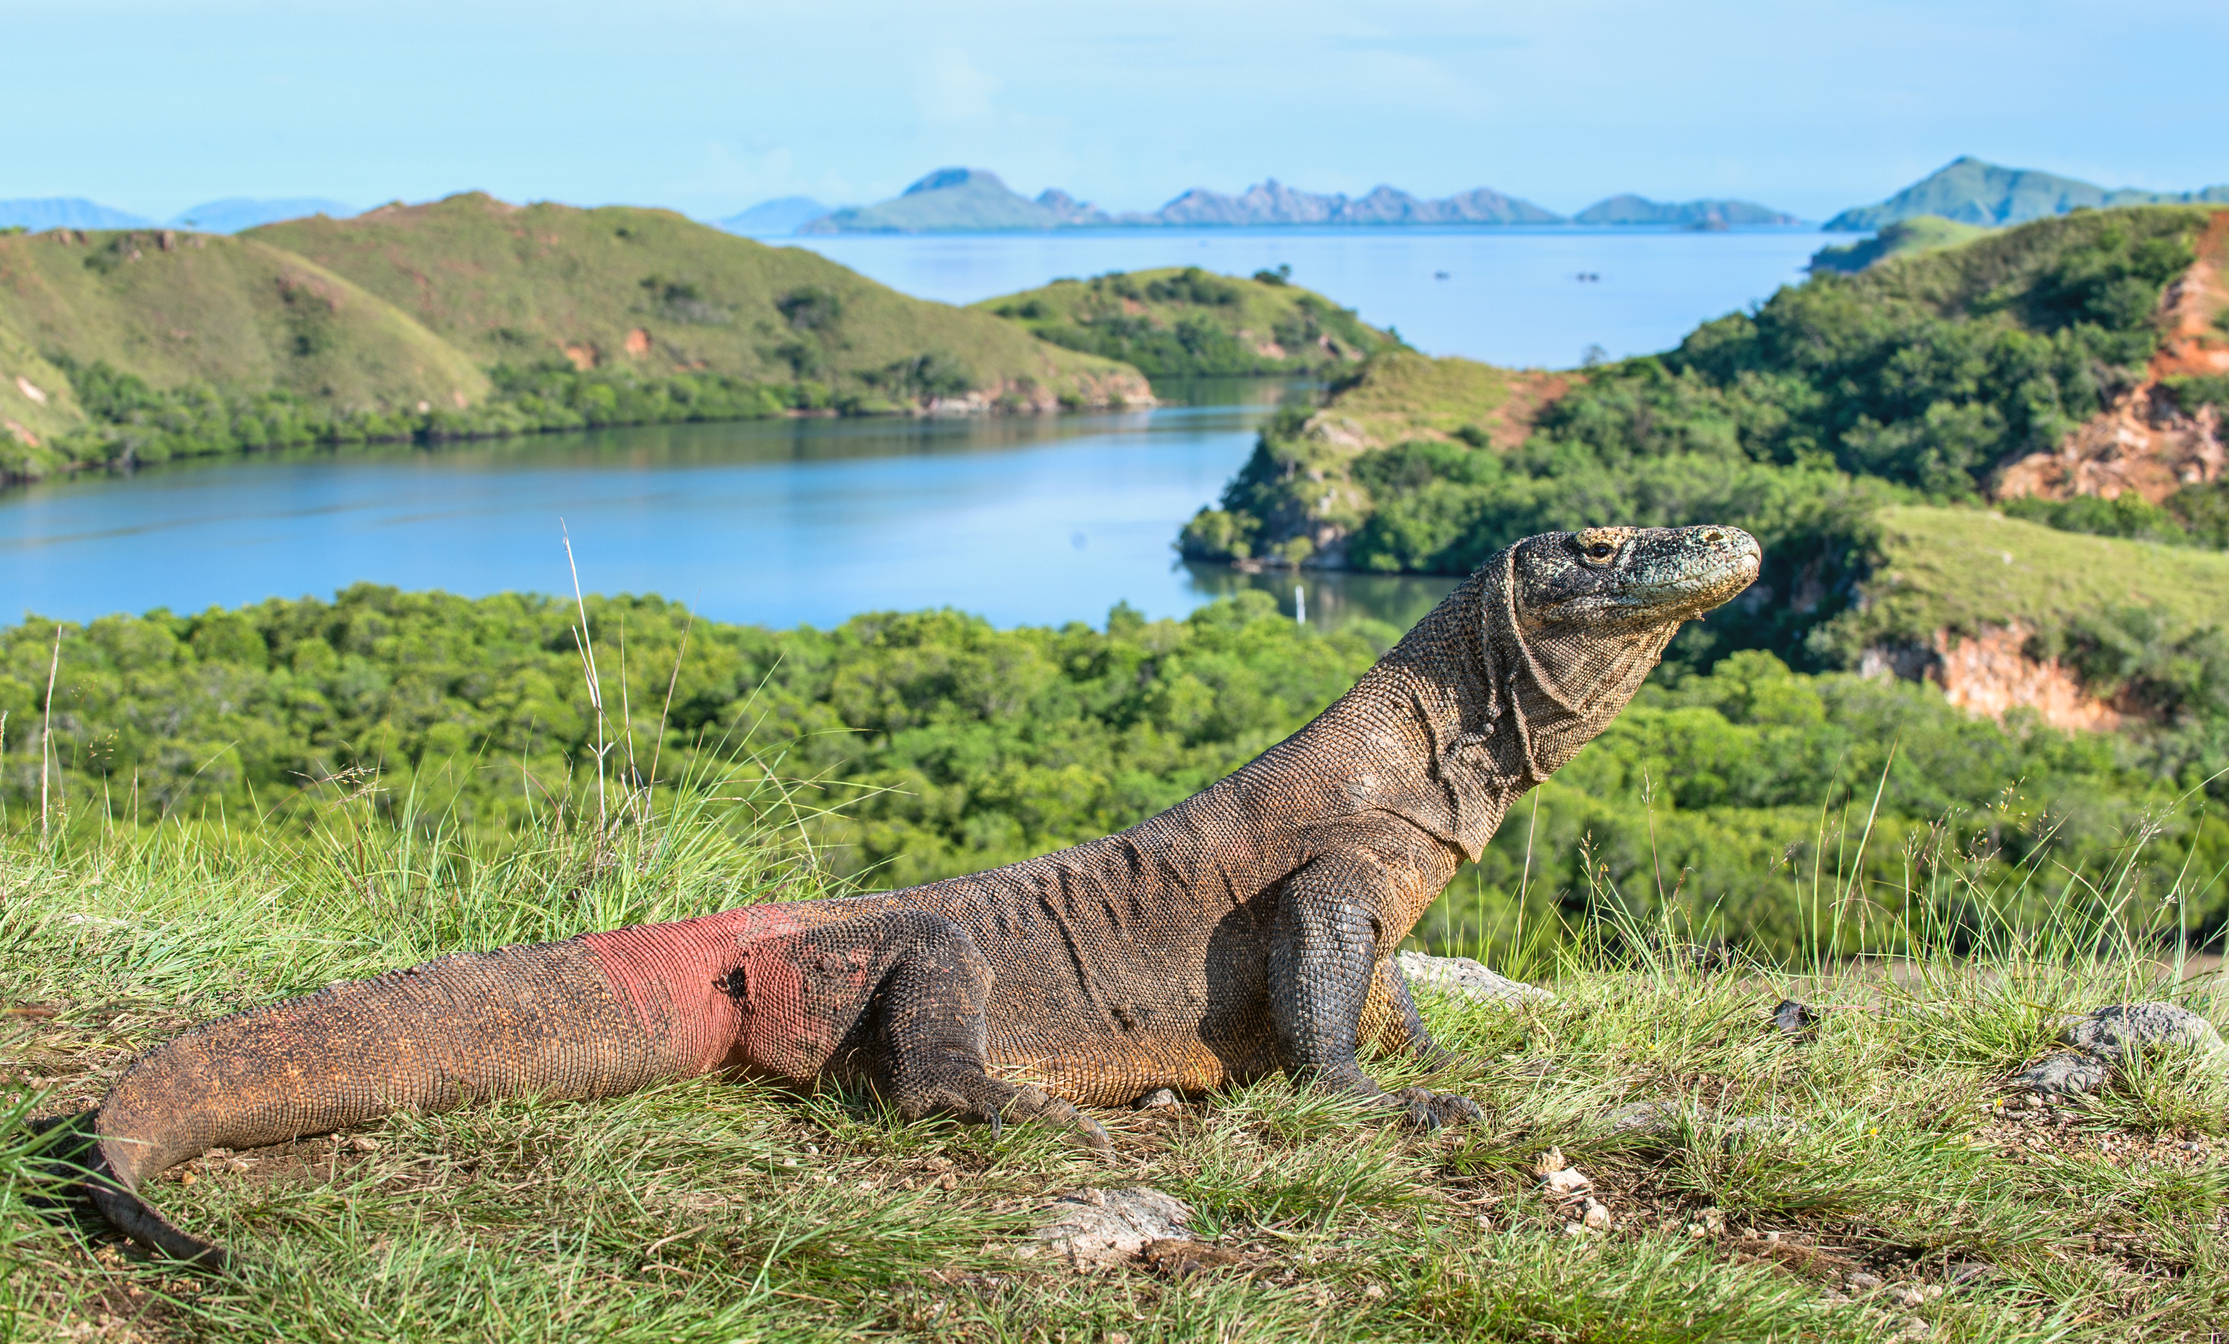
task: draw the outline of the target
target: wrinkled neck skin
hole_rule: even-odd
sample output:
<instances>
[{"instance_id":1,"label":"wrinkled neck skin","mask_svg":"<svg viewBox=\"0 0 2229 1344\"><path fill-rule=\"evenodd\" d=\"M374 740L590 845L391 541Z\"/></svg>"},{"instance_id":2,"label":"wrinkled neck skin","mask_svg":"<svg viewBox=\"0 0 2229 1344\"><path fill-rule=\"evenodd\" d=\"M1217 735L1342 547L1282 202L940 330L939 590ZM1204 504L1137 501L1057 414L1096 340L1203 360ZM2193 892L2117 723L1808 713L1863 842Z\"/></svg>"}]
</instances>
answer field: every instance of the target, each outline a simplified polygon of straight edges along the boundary
<instances>
[{"instance_id":1,"label":"wrinkled neck skin","mask_svg":"<svg viewBox=\"0 0 2229 1344\"><path fill-rule=\"evenodd\" d=\"M1528 621L1520 605L1513 548L1495 557L1429 614L1324 719L1360 720L1365 704L1383 708L1388 697L1405 703L1428 748L1409 770L1371 780L1357 803L1404 817L1476 861L1515 800L1569 761L1622 711L1654 666L1680 623L1678 619L1611 630Z\"/></svg>"}]
</instances>

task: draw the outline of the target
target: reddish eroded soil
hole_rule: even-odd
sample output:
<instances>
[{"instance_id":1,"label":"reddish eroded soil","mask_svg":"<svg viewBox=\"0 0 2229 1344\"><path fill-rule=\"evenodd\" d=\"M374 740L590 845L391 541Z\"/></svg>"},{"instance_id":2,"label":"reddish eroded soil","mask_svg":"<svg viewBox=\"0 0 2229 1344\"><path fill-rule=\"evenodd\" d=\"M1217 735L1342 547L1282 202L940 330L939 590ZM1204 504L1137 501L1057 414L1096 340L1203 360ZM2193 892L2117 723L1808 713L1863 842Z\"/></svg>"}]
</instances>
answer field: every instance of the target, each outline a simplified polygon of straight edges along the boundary
<instances>
[{"instance_id":1,"label":"reddish eroded soil","mask_svg":"<svg viewBox=\"0 0 2229 1344\"><path fill-rule=\"evenodd\" d=\"M2156 504L2184 486L2220 480L2229 461L2222 440L2219 408L2209 405L2187 414L2161 384L2165 378L2229 375L2229 334L2216 324L2229 309L2229 211L2215 214L2197 242L2195 264L2162 295L2160 343L2141 382L2079 428L2053 451L2031 454L2004 466L1992 491L1997 499L2033 496L2057 501L2085 494L2111 499L2129 490Z\"/></svg>"}]
</instances>

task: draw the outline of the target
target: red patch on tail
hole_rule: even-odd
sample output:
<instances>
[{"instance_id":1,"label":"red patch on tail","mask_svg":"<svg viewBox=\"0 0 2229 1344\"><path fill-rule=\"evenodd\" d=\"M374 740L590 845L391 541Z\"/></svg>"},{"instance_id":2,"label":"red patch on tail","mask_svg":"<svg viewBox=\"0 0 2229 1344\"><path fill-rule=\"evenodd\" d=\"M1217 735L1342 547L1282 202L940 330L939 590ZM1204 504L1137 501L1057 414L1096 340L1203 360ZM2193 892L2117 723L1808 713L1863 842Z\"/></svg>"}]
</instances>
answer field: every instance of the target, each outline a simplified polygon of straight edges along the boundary
<instances>
[{"instance_id":1,"label":"red patch on tail","mask_svg":"<svg viewBox=\"0 0 2229 1344\"><path fill-rule=\"evenodd\" d=\"M794 958L795 935L805 924L783 903L757 905L674 923L638 926L584 935L579 939L594 954L616 993L631 1004L646 1033L659 1042L675 1071L690 1076L727 1068L746 1067L791 1077L810 1077L827 1051L810 1048L829 1034L826 1025L806 1021L802 977Z\"/></svg>"}]
</instances>

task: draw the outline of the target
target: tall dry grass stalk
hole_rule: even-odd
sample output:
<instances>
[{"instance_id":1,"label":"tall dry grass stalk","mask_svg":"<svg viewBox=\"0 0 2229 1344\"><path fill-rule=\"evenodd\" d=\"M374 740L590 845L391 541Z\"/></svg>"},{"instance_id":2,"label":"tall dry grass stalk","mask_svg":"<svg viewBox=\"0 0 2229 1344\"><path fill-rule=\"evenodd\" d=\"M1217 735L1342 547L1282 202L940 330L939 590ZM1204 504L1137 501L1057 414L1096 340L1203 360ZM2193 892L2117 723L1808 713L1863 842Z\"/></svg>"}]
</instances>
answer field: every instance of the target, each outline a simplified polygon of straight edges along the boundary
<instances>
[{"instance_id":1,"label":"tall dry grass stalk","mask_svg":"<svg viewBox=\"0 0 2229 1344\"><path fill-rule=\"evenodd\" d=\"M50 844L50 777L51 747L51 708L58 676L59 650L63 632L63 626L57 622L43 713L41 739L41 809L40 832L42 845Z\"/></svg>"}]
</instances>

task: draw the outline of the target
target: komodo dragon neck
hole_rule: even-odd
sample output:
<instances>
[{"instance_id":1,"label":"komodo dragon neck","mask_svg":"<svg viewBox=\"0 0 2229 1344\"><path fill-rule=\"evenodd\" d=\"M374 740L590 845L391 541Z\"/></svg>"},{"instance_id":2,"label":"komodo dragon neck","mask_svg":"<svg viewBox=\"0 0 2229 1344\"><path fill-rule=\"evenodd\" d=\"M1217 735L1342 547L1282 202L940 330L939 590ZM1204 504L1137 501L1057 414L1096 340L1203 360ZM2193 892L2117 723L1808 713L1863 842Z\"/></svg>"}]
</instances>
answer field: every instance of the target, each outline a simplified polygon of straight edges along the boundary
<instances>
[{"instance_id":1,"label":"komodo dragon neck","mask_svg":"<svg viewBox=\"0 0 2229 1344\"><path fill-rule=\"evenodd\" d=\"M1607 633L1581 650L1527 632L1518 616L1511 552L1504 553L1459 586L1318 718L1219 785L1251 811L1286 826L1331 822L1373 811L1401 817L1475 863L1514 801L1563 765L1623 708L1660 656L1676 625Z\"/></svg>"}]
</instances>

